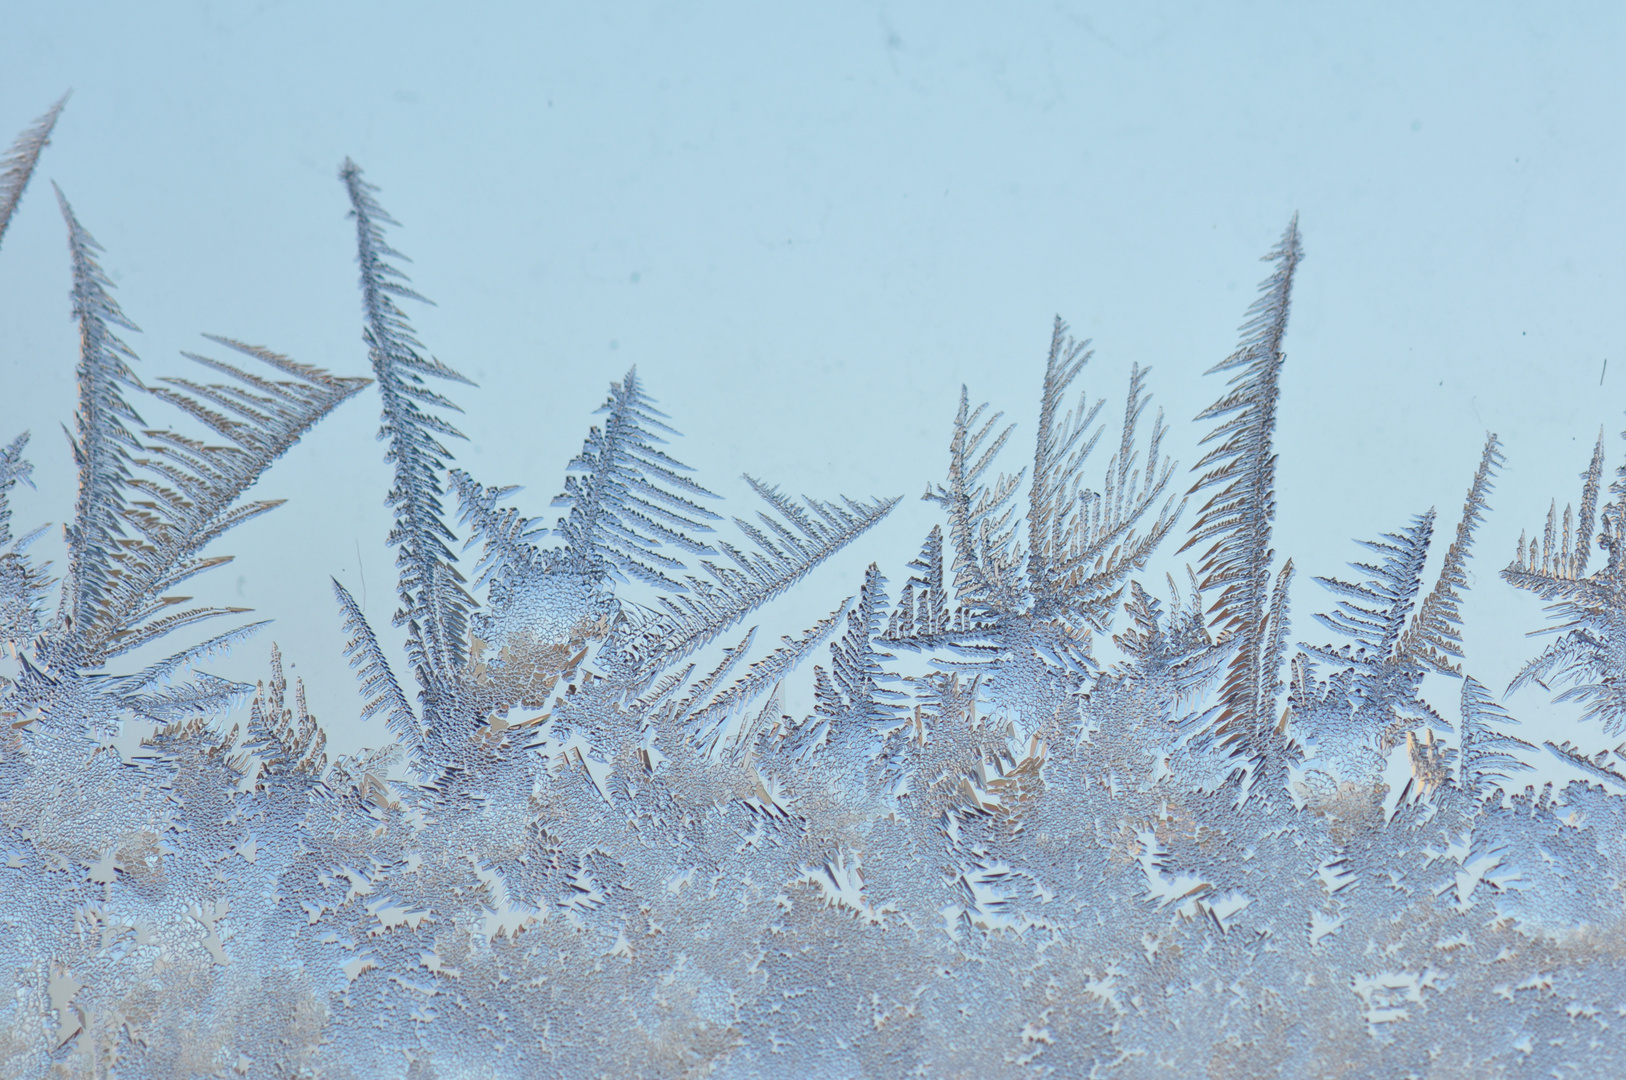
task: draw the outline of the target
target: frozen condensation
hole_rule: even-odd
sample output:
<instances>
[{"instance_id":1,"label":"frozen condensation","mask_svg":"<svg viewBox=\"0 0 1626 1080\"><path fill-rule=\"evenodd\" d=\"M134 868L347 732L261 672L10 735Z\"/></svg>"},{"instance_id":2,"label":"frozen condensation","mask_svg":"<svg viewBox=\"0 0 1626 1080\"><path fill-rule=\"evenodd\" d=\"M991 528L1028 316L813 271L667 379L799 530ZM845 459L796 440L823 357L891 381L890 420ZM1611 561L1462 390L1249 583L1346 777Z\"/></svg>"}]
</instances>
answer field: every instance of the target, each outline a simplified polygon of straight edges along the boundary
<instances>
[{"instance_id":1,"label":"frozen condensation","mask_svg":"<svg viewBox=\"0 0 1626 1080\"><path fill-rule=\"evenodd\" d=\"M24 434L0 449L0 629L12 659L0 689L2 961L14 985L0 1009L0 1075L132 1077L1601 1076L1626 1062L1624 755L1523 739L1512 707L1472 675L1458 612L1502 450L1489 436L1434 581L1423 570L1451 515L1380 524L1313 619L1289 619L1290 562L1272 550L1278 387L1301 234L1289 224L1233 354L1212 368L1218 401L1199 415L1205 454L1188 470L1169 460L1143 369L1133 368L1121 412L1078 389L1092 354L1055 322L1030 462L999 414L962 392L943 477L925 491L940 517L912 561L870 570L806 632L763 641L752 618L893 509L895 498L798 498L754 478L755 506L729 509L675 456L673 428L636 370L614 382L548 516L455 466L450 386L469 384L420 345L401 305L413 299L377 190L350 161L341 170L356 230L364 337L390 465L398 612L378 626L333 582L360 697L321 708L388 724L388 749L338 760L276 648L257 687L212 676L200 665L256 628L238 611L193 606L175 590L221 562L216 539L274 504L244 500L248 487L308 430L367 384L218 338L184 376L144 382L97 245L63 197L81 347L72 440L80 481L58 579L14 535L4 494L30 477ZM1554 635L1508 690L1575 700L1611 734L1626 728L1626 468L1606 491L1601 439L1578 500L1522 542L1502 578L1552 604ZM61 103L0 162L0 236L18 205ZM1553 754L1581 771L1562 791L1520 782L1533 757ZM1154 551L1182 543L1192 564L1180 581L1142 579ZM128 763L112 742L132 720L155 731ZM137 671L120 658L162 637L172 655ZM157 426L178 410L210 433L204 441ZM404 641L410 670L393 670L381 640Z\"/></svg>"}]
</instances>

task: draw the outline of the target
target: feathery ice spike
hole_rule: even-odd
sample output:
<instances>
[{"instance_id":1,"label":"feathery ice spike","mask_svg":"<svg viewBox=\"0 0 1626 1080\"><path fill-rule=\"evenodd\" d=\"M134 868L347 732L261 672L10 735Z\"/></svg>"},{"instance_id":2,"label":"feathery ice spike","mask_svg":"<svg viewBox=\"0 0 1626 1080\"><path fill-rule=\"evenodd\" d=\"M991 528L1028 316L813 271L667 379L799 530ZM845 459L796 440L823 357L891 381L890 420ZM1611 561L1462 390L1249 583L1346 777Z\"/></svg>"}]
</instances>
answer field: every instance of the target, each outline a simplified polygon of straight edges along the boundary
<instances>
[{"instance_id":1,"label":"feathery ice spike","mask_svg":"<svg viewBox=\"0 0 1626 1080\"><path fill-rule=\"evenodd\" d=\"M441 475L452 457L438 439L464 437L432 409L461 410L426 384L429 377L473 386L471 382L436 359L425 357L409 321L396 303L397 298L429 302L409 287L406 275L388 260L406 260L386 242L385 227L397 224L374 198L378 188L364 180L359 166L347 159L340 168L355 223L366 342L382 405L381 439L389 442L386 460L394 465L394 483L386 500L396 519L388 541L398 549L400 607L394 625L408 627L407 650L427 702L439 708L453 695L465 657L468 613L472 604L447 543L455 537L443 519Z\"/></svg>"}]
</instances>

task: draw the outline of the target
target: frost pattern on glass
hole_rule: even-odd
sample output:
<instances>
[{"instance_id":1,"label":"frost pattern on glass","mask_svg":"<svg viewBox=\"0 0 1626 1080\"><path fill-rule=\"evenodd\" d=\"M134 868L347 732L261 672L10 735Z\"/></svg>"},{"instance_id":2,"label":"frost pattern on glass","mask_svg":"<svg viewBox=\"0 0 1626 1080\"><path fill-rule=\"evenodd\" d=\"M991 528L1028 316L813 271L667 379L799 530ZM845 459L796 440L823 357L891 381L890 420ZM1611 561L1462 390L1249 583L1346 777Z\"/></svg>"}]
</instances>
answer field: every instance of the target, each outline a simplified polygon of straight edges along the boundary
<instances>
[{"instance_id":1,"label":"frost pattern on glass","mask_svg":"<svg viewBox=\"0 0 1626 1080\"><path fill-rule=\"evenodd\" d=\"M330 760L322 727L274 646L259 686L228 682L198 666L261 624L199 634L193 625L241 612L191 605L173 590L224 561L213 542L274 503L243 501L248 487L311 427L365 385L223 337L193 360L220 381L142 380L96 244L63 197L81 342L73 449L80 480L59 584L13 534L6 494L30 477L24 433L0 449L0 624L12 663L0 689L0 827L7 906L0 950L16 988L0 1008L0 1074L20 1076L981 1076L1028 1075L1325 1076L1606 1075L1624 1059L1622 756L1521 739L1512 710L1469 672L1458 609L1502 450L1489 435L1436 581L1422 576L1437 524L1433 509L1369 538L1298 642L1286 606L1293 564L1272 551L1277 390L1301 236L1289 224L1232 356L1186 493L1136 366L1120 416L1076 389L1092 355L1057 319L1043 372L1033 461L1011 473L1013 427L962 391L943 479L925 490L942 517L891 583L876 564L806 632L761 642L752 616L889 513L896 499L796 498L749 478L760 505L733 518L670 450L676 434L634 370L615 382L564 483L554 527L510 504L517 492L453 469L451 403L430 382L468 382L424 350L397 301L413 299L376 190L349 161L341 169L356 228L365 344L382 407L400 610L383 629L332 583L360 689L359 716L383 718L394 743L378 753ZM1552 604L1554 639L1513 682L1580 703L1611 734L1626 728L1626 466L1604 496L1601 436L1575 510L1553 511L1501 576ZM20 199L61 104L21 137L0 172L0 232ZM1165 585L1137 578L1194 501L1184 532L1195 565ZM1518 779L1546 751L1587 779L1538 791ZM213 442L147 425L165 407L185 412ZM157 726L129 763L112 742L130 720ZM119 658L174 634L170 657L132 671ZM411 671L393 671L379 634L401 634ZM790 680L811 688L806 716L785 711Z\"/></svg>"}]
</instances>

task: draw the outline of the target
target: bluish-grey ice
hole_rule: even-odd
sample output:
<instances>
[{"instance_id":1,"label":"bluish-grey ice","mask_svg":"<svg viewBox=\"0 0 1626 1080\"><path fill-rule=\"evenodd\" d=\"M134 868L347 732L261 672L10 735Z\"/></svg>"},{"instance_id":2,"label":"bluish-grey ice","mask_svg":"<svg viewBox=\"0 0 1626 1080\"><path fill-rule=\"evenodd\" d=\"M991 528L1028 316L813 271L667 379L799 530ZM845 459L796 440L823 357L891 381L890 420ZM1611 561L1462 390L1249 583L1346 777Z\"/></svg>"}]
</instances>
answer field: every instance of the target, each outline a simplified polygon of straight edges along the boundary
<instances>
[{"instance_id":1,"label":"bluish-grey ice","mask_svg":"<svg viewBox=\"0 0 1626 1080\"><path fill-rule=\"evenodd\" d=\"M0 458L0 849L0 963L15 989L0 1002L0 1073L9 1076L767 1076L1606 1076L1626 1060L1626 748L1590 753L1522 731L1518 703L1557 700L1612 737L1626 732L1626 471L1601 435L1578 477L1510 557L1475 546L1492 504L1504 447L1488 432L1458 505L1374 524L1347 567L1297 567L1325 587L1321 611L1290 611L1294 562L1273 548L1281 384L1304 236L1288 221L1229 355L1211 364L1195 462L1172 461L1151 373L1134 363L1120 395L1098 395L1091 348L1058 317L1027 371L1039 408L1029 435L963 388L923 496L936 518L913 558L872 564L800 631L760 632L772 610L900 505L898 493L792 493L753 475L750 504L727 501L682 460L681 421L658 408L659 379L633 368L613 381L551 503L466 459L455 400L480 391L418 339L413 291L380 186L349 159L340 168L359 272L359 324L371 380L311 367L264 346L213 335L173 368L136 357L105 253L60 189L80 347L72 418L3 417L12 428L67 420L78 481L60 567L38 560L7 499L30 476L28 433L7 430ZM359 697L322 705L376 725L384 750L338 757L277 647L254 685L210 673L212 658L269 629L242 608L191 602L188 583L226 563L234 528L277 507L249 489L335 409L379 411L398 580L390 619L331 580L345 654L301 659L355 669ZM1550 605L1546 633L1509 687L1478 679L1462 616L1469 589L1523 589ZM62 104L21 134L0 167L0 228L47 203L25 195ZM1579 777L1560 786L1523 778L1544 757ZM1157 555L1176 557L1181 575L1148 572Z\"/></svg>"}]
</instances>

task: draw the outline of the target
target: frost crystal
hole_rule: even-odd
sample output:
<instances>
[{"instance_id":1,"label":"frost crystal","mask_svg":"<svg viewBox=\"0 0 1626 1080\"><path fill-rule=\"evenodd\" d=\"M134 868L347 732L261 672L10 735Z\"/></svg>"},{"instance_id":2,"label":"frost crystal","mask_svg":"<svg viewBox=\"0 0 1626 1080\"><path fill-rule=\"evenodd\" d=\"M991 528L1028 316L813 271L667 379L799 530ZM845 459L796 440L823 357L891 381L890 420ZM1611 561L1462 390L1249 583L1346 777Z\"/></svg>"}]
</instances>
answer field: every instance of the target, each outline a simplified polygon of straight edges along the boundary
<instances>
[{"instance_id":1,"label":"frost crystal","mask_svg":"<svg viewBox=\"0 0 1626 1080\"><path fill-rule=\"evenodd\" d=\"M173 590L229 558L211 553L221 534L275 506L245 492L309 428L365 385L223 337L193 360L221 381L142 380L99 248L63 197L81 345L72 445L80 479L59 586L13 534L8 494L30 478L26 433L0 448L0 630L10 654L0 689L0 838L8 912L0 952L16 986L0 1009L0 1073L10 1076L1196 1076L1609 1075L1626 1056L1622 1041L1626 754L1519 738L1512 710L1471 674L1460 623L1472 544L1503 456L1489 435L1437 578L1425 581L1435 510L1370 539L1311 626L1334 640L1292 645L1287 598L1294 565L1272 551L1278 388L1300 233L1288 226L1234 354L1211 370L1228 377L1184 499L1138 366L1106 444L1105 402L1076 391L1092 356L1058 318L1050 339L1031 466L1001 472L1013 429L964 391L948 432L947 476L925 490L942 517L890 586L877 562L805 632L759 641L759 612L885 516L897 499L797 498L747 477L760 504L732 520L670 448L677 436L635 370L616 381L565 478L554 529L453 464L451 404L429 381L468 382L426 352L397 302L412 300L377 191L348 160L341 171L356 228L364 343L381 405L400 582L394 625L375 629L343 586L332 583L361 696L323 708L386 721L391 746L338 760L276 646L258 687L198 669L260 624L199 636L193 625L239 611L191 605ZM1552 604L1554 640L1514 681L1576 701L1611 734L1626 728L1626 467L1598 507L1606 449L1600 437L1575 511L1553 512L1501 576ZM0 172L0 236L21 198L61 103L18 140ZM1192 500L1184 586L1138 579ZM1562 789L1520 787L1517 777L1543 755L1581 776ZM179 644L139 671L120 659L160 637ZM401 633L412 670L393 672L379 634ZM122 758L112 742L134 723L152 734ZM147 425L167 409L204 436Z\"/></svg>"}]
</instances>

